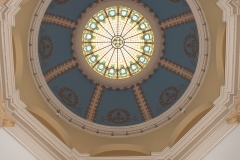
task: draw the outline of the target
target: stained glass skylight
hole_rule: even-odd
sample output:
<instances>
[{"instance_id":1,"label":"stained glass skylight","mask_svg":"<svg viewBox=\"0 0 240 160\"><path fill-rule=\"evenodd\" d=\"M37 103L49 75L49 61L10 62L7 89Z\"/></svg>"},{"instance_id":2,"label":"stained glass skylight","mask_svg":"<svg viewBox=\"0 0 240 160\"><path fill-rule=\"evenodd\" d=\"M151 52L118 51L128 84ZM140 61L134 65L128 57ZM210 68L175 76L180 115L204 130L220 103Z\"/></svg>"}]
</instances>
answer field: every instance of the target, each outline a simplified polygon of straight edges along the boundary
<instances>
[{"instance_id":1,"label":"stained glass skylight","mask_svg":"<svg viewBox=\"0 0 240 160\"><path fill-rule=\"evenodd\" d=\"M154 36L151 27L146 18L145 18L138 12L127 7L121 6L113 6L100 11L93 16L87 23L83 32L82 37L82 50L88 64L98 73L108 78L115 79L122 79L130 77L140 72L149 62L154 49Z\"/></svg>"}]
</instances>

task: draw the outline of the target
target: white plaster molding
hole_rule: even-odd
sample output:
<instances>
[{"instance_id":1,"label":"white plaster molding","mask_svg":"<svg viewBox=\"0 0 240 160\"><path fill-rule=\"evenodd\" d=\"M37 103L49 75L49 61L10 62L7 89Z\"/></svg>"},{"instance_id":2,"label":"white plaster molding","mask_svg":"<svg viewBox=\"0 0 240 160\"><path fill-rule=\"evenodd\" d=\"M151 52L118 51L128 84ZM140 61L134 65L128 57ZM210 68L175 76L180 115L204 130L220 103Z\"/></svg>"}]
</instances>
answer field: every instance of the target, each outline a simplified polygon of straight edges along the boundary
<instances>
[{"instance_id":1,"label":"white plaster molding","mask_svg":"<svg viewBox=\"0 0 240 160\"><path fill-rule=\"evenodd\" d=\"M204 159L205 156L219 143L235 128L238 126L236 125L229 125L223 120L222 120L217 129L200 145L185 159L187 160L191 160Z\"/></svg>"},{"instance_id":2,"label":"white plaster molding","mask_svg":"<svg viewBox=\"0 0 240 160\"><path fill-rule=\"evenodd\" d=\"M238 89L240 86L240 81L238 76L239 74L239 56L240 52L239 48L240 40L240 33L239 31L240 21L237 15L231 11L236 10L240 7L240 6L235 6L235 8L233 7L232 3L237 1L235 0L219 0L217 4L219 5L219 6L223 11L223 21L226 21L226 46L227 46L226 50L225 71L225 85L221 87L220 94L220 96L214 101L214 105L217 106L224 106L229 109L231 110L234 108L237 101L237 97Z\"/></svg>"},{"instance_id":3,"label":"white plaster molding","mask_svg":"<svg viewBox=\"0 0 240 160\"><path fill-rule=\"evenodd\" d=\"M41 157L42 155L38 153L38 149L42 150L47 153L42 156L45 156L49 154L53 159L69 159L73 158L77 159L80 158L89 157L89 154L80 154L76 149L72 148L72 149L68 147L54 135L33 116L25 109L21 109L23 110L16 110L13 114L13 115L16 119L18 123L15 129L9 129L9 131L15 131L14 137L15 135L16 137L21 136L21 133L24 133L28 138L29 139L25 141L30 141L31 145L35 145L39 146L36 148L34 153ZM27 145L27 149L29 147L30 151L31 150L33 149Z\"/></svg>"},{"instance_id":4,"label":"white plaster molding","mask_svg":"<svg viewBox=\"0 0 240 160\"><path fill-rule=\"evenodd\" d=\"M129 157L125 156L127 157L122 158L124 157L92 157L87 160L124 160L122 159L130 160L153 160L153 157L151 156L142 156L136 157L138 156L134 157L135 156L131 157Z\"/></svg>"},{"instance_id":5,"label":"white plaster molding","mask_svg":"<svg viewBox=\"0 0 240 160\"><path fill-rule=\"evenodd\" d=\"M40 91L43 97L49 105L52 110L57 113L59 117L63 119L70 124L76 127L89 133L101 136L114 137L128 137L140 135L148 133L158 129L163 126L167 124L179 115L182 114L181 110L186 108L196 96L199 90L201 84L204 80L206 70L207 71L209 59L210 49L210 38L208 30L207 22L203 12L197 0L187 0L188 3L194 15L198 30L200 48L199 53L198 64L193 78L188 88L181 97L172 107L162 114L155 118L146 122L140 124L120 127L106 126L94 123L84 119L78 116L65 107L55 96L50 89L47 84L42 73L39 60L38 53L38 36L41 23L46 10L49 5L50 0L40 2L35 12L30 29L31 31L29 37L29 52L30 66L32 69L32 74L36 84Z\"/></svg>"},{"instance_id":6,"label":"white plaster molding","mask_svg":"<svg viewBox=\"0 0 240 160\"><path fill-rule=\"evenodd\" d=\"M4 1L5 0L1 1L4 3L0 6L0 20L3 21L4 21L13 26L15 25L15 16L16 14L20 9L19 3L20 4L22 0L6 0Z\"/></svg>"},{"instance_id":7,"label":"white plaster molding","mask_svg":"<svg viewBox=\"0 0 240 160\"><path fill-rule=\"evenodd\" d=\"M217 4L223 12L223 22L225 22L230 19L231 16L234 15L239 15L240 13L240 1L238 0L218 0Z\"/></svg>"},{"instance_id":8,"label":"white plaster molding","mask_svg":"<svg viewBox=\"0 0 240 160\"><path fill-rule=\"evenodd\" d=\"M19 108L16 106L22 106L24 109L25 105L21 101L19 97L18 91L15 90L14 69L14 64L12 50L12 33L11 26L12 28L15 24L15 17L16 13L20 10L19 3L20 5L21 0L8 0L3 4L1 9L0 12L0 32L1 36L0 43L1 53L0 57L1 71L0 71L2 76L1 81L1 86L0 90L3 94L3 103L5 104L9 103L12 105L5 105L8 110L8 112L12 112L15 108Z\"/></svg>"}]
</instances>

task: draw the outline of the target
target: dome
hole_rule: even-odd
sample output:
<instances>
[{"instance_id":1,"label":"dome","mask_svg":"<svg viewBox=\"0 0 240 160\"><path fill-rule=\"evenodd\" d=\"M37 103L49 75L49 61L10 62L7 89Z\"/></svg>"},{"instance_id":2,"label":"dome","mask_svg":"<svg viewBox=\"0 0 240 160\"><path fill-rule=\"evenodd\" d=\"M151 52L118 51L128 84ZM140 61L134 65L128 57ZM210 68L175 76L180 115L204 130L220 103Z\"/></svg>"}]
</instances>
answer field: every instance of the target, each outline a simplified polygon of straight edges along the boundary
<instances>
[{"instance_id":1,"label":"dome","mask_svg":"<svg viewBox=\"0 0 240 160\"><path fill-rule=\"evenodd\" d=\"M65 1L60 4L53 0L49 5L39 26L37 57L40 62L33 67L41 71L41 78L43 94L48 101L51 108L64 115L63 118L73 123L77 127L82 129L89 128L89 131L105 134L116 132L121 135L147 127L154 128L165 123L183 110L195 94L202 76L201 72L195 72L207 64L202 60L205 56L199 54L200 45L197 24L190 8L185 2L182 7L176 7L172 1L160 2L158 7L147 1L129 1L107 0L93 2L88 7L81 1ZM173 6L172 10L164 10L164 5Z\"/></svg>"}]
</instances>

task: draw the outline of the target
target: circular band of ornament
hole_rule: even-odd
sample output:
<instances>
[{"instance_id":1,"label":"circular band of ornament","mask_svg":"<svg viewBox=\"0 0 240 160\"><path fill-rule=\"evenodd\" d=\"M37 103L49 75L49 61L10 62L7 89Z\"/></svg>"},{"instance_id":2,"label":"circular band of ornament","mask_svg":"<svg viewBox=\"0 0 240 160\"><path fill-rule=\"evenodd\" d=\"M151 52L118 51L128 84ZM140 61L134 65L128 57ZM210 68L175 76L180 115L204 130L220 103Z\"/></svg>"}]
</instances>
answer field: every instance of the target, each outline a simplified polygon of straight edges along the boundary
<instances>
[{"instance_id":1,"label":"circular band of ornament","mask_svg":"<svg viewBox=\"0 0 240 160\"><path fill-rule=\"evenodd\" d=\"M163 46L158 44L164 43L163 33L158 24L159 21L149 9L137 1L119 0L115 1L107 0L97 2L97 5L93 5L86 10L80 17L75 32L74 30L73 45L73 49L79 65L80 70L92 81L106 88L119 89L129 88L134 85L143 81L143 79L148 79L150 74L153 74L154 69L158 67L158 63L162 55ZM154 42L159 43L154 46Z\"/></svg>"},{"instance_id":2,"label":"circular band of ornament","mask_svg":"<svg viewBox=\"0 0 240 160\"><path fill-rule=\"evenodd\" d=\"M39 54L40 54L42 59L47 59L52 55L53 47L53 43L50 37L46 35L45 35L41 37L40 40Z\"/></svg>"}]
</instances>

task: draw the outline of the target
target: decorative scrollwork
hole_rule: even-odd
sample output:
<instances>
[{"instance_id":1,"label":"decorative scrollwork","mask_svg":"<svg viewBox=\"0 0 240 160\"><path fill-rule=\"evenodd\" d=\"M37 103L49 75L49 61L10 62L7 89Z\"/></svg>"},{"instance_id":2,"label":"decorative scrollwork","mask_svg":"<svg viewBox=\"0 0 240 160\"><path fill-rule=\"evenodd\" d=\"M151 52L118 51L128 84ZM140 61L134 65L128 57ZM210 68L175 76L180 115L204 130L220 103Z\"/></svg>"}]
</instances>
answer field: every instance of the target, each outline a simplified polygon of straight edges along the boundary
<instances>
[{"instance_id":1,"label":"decorative scrollwork","mask_svg":"<svg viewBox=\"0 0 240 160\"><path fill-rule=\"evenodd\" d=\"M189 34L185 37L184 42L184 51L187 56L191 59L192 59L191 63L192 65L196 65L196 61L195 60L198 54L199 50L199 43L197 33L196 34L197 30L196 27L193 27L192 29L193 31L194 32Z\"/></svg>"},{"instance_id":2,"label":"decorative scrollwork","mask_svg":"<svg viewBox=\"0 0 240 160\"><path fill-rule=\"evenodd\" d=\"M180 92L178 88L173 86L166 88L161 94L159 100L159 101L162 106L163 107L169 106L168 105L173 103L177 98Z\"/></svg>"},{"instance_id":3,"label":"decorative scrollwork","mask_svg":"<svg viewBox=\"0 0 240 160\"><path fill-rule=\"evenodd\" d=\"M53 49L53 43L51 39L48 35L44 35L44 31L43 29L40 33L39 48L39 54L42 60L42 66L45 67L47 65L45 61L46 60L52 55Z\"/></svg>"},{"instance_id":4,"label":"decorative scrollwork","mask_svg":"<svg viewBox=\"0 0 240 160\"><path fill-rule=\"evenodd\" d=\"M67 105L75 108L78 104L78 98L76 94L71 89L64 87L65 88L61 88L59 92L58 93L58 94L63 102Z\"/></svg>"},{"instance_id":5,"label":"decorative scrollwork","mask_svg":"<svg viewBox=\"0 0 240 160\"><path fill-rule=\"evenodd\" d=\"M172 86L169 87L164 89L164 90L161 94L159 98L159 102L161 106L162 107L158 107L157 110L159 112L161 112L161 108L167 107L169 105L174 103L177 99L179 95L181 90L185 88L185 86L184 85L180 85L180 87Z\"/></svg>"},{"instance_id":6,"label":"decorative scrollwork","mask_svg":"<svg viewBox=\"0 0 240 160\"><path fill-rule=\"evenodd\" d=\"M59 88L55 87L52 89L55 90L58 94L63 103L68 106L75 108L77 111L81 113L81 108L77 108L78 103L79 105L78 101L78 97L75 92L71 89L66 87L64 87L59 90L57 89Z\"/></svg>"},{"instance_id":7,"label":"decorative scrollwork","mask_svg":"<svg viewBox=\"0 0 240 160\"><path fill-rule=\"evenodd\" d=\"M49 36L45 35L46 36L42 36L40 39L40 44L39 48L40 50L40 54L42 58L43 59L47 59L51 56L53 48L53 44L51 38Z\"/></svg>"},{"instance_id":8,"label":"decorative scrollwork","mask_svg":"<svg viewBox=\"0 0 240 160\"><path fill-rule=\"evenodd\" d=\"M115 124L122 124L132 121L138 121L137 117L133 116L133 118L128 111L120 108L116 108L118 109L114 109L108 112L107 117L107 118L102 117L100 121L101 122L107 121Z\"/></svg>"}]
</instances>

